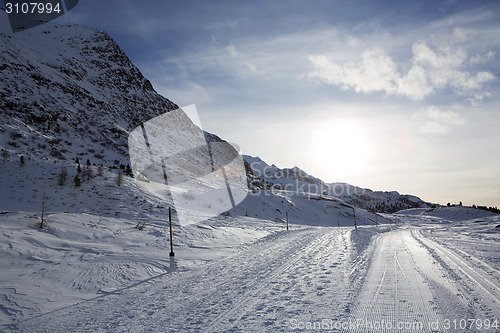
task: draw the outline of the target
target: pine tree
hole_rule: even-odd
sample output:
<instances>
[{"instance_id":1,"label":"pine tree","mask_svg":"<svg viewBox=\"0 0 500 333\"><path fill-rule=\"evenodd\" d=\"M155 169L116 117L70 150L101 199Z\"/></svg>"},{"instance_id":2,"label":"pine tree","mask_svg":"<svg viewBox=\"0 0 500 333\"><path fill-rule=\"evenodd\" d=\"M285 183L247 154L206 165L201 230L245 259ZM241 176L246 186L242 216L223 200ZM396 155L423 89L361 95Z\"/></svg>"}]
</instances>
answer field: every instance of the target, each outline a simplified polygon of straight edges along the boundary
<instances>
[{"instance_id":1,"label":"pine tree","mask_svg":"<svg viewBox=\"0 0 500 333\"><path fill-rule=\"evenodd\" d=\"M63 165L61 165L61 169L58 178L58 184L61 186L65 185L65 183L67 179L67 171L65 166Z\"/></svg>"},{"instance_id":2,"label":"pine tree","mask_svg":"<svg viewBox=\"0 0 500 333\"><path fill-rule=\"evenodd\" d=\"M22 154L20 157L20 162L19 160L20 164L21 169L24 165L25 163L25 161L24 157Z\"/></svg>"},{"instance_id":3,"label":"pine tree","mask_svg":"<svg viewBox=\"0 0 500 333\"><path fill-rule=\"evenodd\" d=\"M7 160L8 156L8 152L7 150L2 148L2 154L3 160L3 164L5 164Z\"/></svg>"},{"instance_id":4,"label":"pine tree","mask_svg":"<svg viewBox=\"0 0 500 333\"><path fill-rule=\"evenodd\" d=\"M76 174L73 181L74 181L75 187L80 187L81 185L81 181L78 175L79 174Z\"/></svg>"},{"instance_id":5,"label":"pine tree","mask_svg":"<svg viewBox=\"0 0 500 333\"><path fill-rule=\"evenodd\" d=\"M39 224L39 228L44 228L45 224L45 201L46 197L45 194L43 194L42 199L42 207L41 216L41 220Z\"/></svg>"},{"instance_id":6,"label":"pine tree","mask_svg":"<svg viewBox=\"0 0 500 333\"><path fill-rule=\"evenodd\" d=\"M132 169L128 163L125 170L125 174L130 177L133 178L134 178L133 172Z\"/></svg>"},{"instance_id":7,"label":"pine tree","mask_svg":"<svg viewBox=\"0 0 500 333\"><path fill-rule=\"evenodd\" d=\"M123 174L121 170L119 170L117 175L117 179L116 182L117 186L121 186L123 183Z\"/></svg>"}]
</instances>

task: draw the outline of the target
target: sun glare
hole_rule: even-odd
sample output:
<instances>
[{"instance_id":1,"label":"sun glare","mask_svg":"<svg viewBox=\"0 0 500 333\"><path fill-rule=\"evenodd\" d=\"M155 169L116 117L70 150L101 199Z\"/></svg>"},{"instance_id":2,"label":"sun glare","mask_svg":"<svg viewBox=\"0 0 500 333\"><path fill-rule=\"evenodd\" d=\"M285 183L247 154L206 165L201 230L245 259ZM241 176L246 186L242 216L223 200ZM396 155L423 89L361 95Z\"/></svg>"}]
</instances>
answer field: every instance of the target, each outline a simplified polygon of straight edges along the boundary
<instances>
[{"instance_id":1,"label":"sun glare","mask_svg":"<svg viewBox=\"0 0 500 333\"><path fill-rule=\"evenodd\" d=\"M311 160L309 161L313 169L327 181L348 181L353 177L365 172L371 168L368 164L372 153L371 144L365 127L353 120L348 120L344 119L340 120L331 121L322 125L313 133L309 151Z\"/></svg>"}]
</instances>

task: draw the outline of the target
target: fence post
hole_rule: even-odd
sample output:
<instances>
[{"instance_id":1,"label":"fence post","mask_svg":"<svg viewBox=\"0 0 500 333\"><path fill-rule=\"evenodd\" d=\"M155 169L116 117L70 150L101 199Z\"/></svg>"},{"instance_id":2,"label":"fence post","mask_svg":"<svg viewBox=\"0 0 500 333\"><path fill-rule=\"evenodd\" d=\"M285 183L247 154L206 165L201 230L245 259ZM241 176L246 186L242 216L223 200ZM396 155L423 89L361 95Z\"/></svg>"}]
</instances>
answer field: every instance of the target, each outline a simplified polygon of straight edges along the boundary
<instances>
[{"instance_id":1,"label":"fence post","mask_svg":"<svg viewBox=\"0 0 500 333\"><path fill-rule=\"evenodd\" d=\"M172 224L171 211L171 207L169 207L169 220L170 238L170 248L171 250L169 254L170 257L173 257L175 254L173 250L173 241Z\"/></svg>"}]
</instances>

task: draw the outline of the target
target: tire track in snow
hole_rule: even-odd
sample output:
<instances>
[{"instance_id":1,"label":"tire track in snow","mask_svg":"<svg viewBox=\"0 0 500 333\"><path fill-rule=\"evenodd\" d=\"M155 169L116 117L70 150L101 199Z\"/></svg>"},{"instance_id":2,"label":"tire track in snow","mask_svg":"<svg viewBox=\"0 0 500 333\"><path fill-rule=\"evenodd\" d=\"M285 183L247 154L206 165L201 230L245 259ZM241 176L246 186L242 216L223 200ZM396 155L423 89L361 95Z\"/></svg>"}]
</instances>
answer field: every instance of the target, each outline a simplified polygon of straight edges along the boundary
<instances>
[{"instance_id":1,"label":"tire track in snow","mask_svg":"<svg viewBox=\"0 0 500 333\"><path fill-rule=\"evenodd\" d=\"M258 286L240 298L232 308L218 316L203 332L214 332L240 330L245 331L251 331L260 326L259 332L266 328L272 331L288 331L289 321L300 317L300 312L291 310L287 311L286 306L282 300L290 300L296 303L308 303L311 307L323 297L332 299L331 295L326 295L329 283L339 283L337 279L333 279L329 276L334 269L339 276L343 275L343 269L337 266L341 265L340 261L347 258L347 240L344 236L349 232L343 228L340 232L336 229L321 229L320 237L314 240L298 253L294 253L294 257L288 260L265 278L260 281ZM265 322L257 322L260 315L266 316ZM321 314L315 313L314 315L320 318ZM309 292L300 290L309 288ZM310 288L305 287L308 283Z\"/></svg>"},{"instance_id":2,"label":"tire track in snow","mask_svg":"<svg viewBox=\"0 0 500 333\"><path fill-rule=\"evenodd\" d=\"M413 236L425 247L440 261L446 266L461 275L465 275L466 279L461 279L460 283L462 288L468 296L470 304L479 304L484 314L494 320L497 319L500 312L500 285L497 281L490 279L485 271L476 265L469 264L465 259L453 251L428 238L424 237L419 230L413 230Z\"/></svg>"},{"instance_id":3,"label":"tire track in snow","mask_svg":"<svg viewBox=\"0 0 500 333\"><path fill-rule=\"evenodd\" d=\"M339 277L344 277L344 272L338 266L343 259L347 263L349 246L338 242L345 238L338 236L349 232L346 228L311 228L270 235L235 254L190 271L178 271L147 283L68 308L41 316L34 320L22 322L17 328L22 331L53 331L57 332L78 331L141 331L145 330L174 332L199 331L250 330L256 328L272 331L290 331L285 325L289 315L298 315L309 306L316 310L315 301L340 302L333 297L329 297L328 292L336 290ZM317 290L313 298L306 293ZM265 316L268 321L262 322L261 316ZM328 279L328 273L335 275ZM292 312L285 311L288 306Z\"/></svg>"},{"instance_id":4,"label":"tire track in snow","mask_svg":"<svg viewBox=\"0 0 500 333\"><path fill-rule=\"evenodd\" d=\"M432 292L426 281L425 277L418 271L414 247L418 245L408 230L397 230L380 236L362 289L358 297L352 315L346 320L353 325L346 330L354 332L363 331L392 332L398 331L413 332L433 332L430 323L442 323L442 318L436 309ZM438 331L445 331L441 325Z\"/></svg>"}]
</instances>

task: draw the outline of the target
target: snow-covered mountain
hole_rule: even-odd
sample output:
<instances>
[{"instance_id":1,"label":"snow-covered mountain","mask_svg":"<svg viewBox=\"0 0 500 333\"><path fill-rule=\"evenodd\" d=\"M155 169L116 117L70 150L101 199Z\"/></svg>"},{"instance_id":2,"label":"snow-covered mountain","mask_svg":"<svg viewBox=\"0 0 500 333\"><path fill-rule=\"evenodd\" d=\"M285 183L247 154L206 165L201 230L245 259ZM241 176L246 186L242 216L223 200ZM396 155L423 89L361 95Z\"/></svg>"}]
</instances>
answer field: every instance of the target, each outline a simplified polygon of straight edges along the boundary
<instances>
[{"instance_id":1,"label":"snow-covered mountain","mask_svg":"<svg viewBox=\"0 0 500 333\"><path fill-rule=\"evenodd\" d=\"M369 189L357 187L346 183L326 183L322 180L308 174L304 171L297 167L281 169L274 165L270 165L259 158L246 155L244 157L247 166L247 170L249 181L249 186L274 190L284 190L302 193L311 193L321 195L325 195L338 198L350 204L360 208L381 213L392 213L400 210L414 208L429 208L435 206L430 203L426 202L415 196L409 195L402 195L395 191L388 192L382 191L373 191Z\"/></svg>"},{"instance_id":2,"label":"snow-covered mountain","mask_svg":"<svg viewBox=\"0 0 500 333\"><path fill-rule=\"evenodd\" d=\"M118 160L117 164L126 162L128 132L148 119L178 107L172 102L156 93L151 84L132 63L115 42L104 32L77 25L60 26L44 25L37 28L12 35L0 34L0 129L0 144L6 150L32 157L62 159L89 159L93 162L108 164Z\"/></svg>"}]
</instances>

